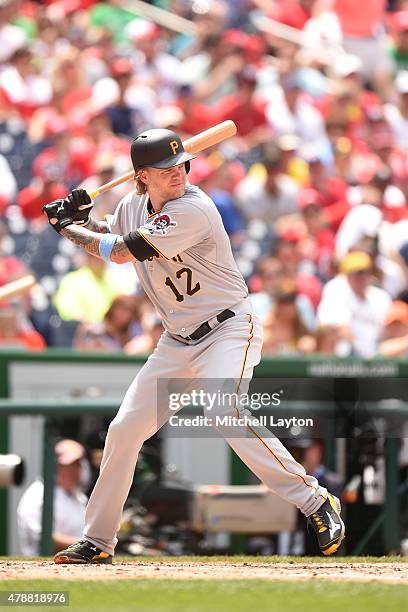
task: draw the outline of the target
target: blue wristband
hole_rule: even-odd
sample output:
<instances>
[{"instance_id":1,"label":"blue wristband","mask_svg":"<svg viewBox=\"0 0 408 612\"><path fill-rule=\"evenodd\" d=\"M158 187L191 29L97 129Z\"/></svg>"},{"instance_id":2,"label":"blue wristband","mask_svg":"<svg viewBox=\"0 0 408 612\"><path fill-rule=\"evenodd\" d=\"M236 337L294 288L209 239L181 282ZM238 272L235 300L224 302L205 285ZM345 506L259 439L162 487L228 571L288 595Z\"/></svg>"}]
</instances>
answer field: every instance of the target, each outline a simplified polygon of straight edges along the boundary
<instances>
[{"instance_id":1,"label":"blue wristband","mask_svg":"<svg viewBox=\"0 0 408 612\"><path fill-rule=\"evenodd\" d=\"M108 262L110 261L110 256L119 235L113 234L108 233L104 234L99 244L99 253L102 259Z\"/></svg>"}]
</instances>

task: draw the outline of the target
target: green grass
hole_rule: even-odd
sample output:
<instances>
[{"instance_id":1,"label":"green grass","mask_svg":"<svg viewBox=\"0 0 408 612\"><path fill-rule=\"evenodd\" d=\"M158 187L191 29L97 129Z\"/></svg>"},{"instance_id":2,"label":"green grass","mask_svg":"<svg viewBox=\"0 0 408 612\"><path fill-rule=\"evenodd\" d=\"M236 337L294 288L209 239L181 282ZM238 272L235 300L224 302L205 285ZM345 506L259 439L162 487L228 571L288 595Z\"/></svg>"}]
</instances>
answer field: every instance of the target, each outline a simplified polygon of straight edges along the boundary
<instances>
[{"instance_id":1,"label":"green grass","mask_svg":"<svg viewBox=\"0 0 408 612\"><path fill-rule=\"evenodd\" d=\"M238 580L219 581L205 580L176 581L156 579L152 580L120 580L107 583L54 580L34 580L28 581L6 580L1 582L0 590L64 590L70 593L70 607L36 607L33 609L51 612L53 610L82 611L97 610L163 612L259 612L263 611L308 612L383 612L400 612L405 609L408 596L408 586L346 582L338 583L317 580L305 582Z\"/></svg>"}]
</instances>

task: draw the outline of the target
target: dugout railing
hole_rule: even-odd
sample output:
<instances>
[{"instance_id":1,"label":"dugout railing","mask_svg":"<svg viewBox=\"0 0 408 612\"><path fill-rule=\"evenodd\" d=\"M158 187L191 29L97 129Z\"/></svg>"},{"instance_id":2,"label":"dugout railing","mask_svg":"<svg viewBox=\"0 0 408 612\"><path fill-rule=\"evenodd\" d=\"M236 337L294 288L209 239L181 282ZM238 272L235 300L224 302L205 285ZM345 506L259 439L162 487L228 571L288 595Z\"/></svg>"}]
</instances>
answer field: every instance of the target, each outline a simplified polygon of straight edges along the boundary
<instances>
[{"instance_id":1,"label":"dugout railing","mask_svg":"<svg viewBox=\"0 0 408 612\"><path fill-rule=\"evenodd\" d=\"M121 397L99 397L95 399L88 397L37 397L31 397L29 379L26 383L25 393L16 393L22 373L29 372L31 366L35 372L43 370L45 374L57 364L67 368L70 363L82 368L89 367L101 368L104 364L117 373L127 367L135 370L143 365L145 359L116 355L81 354L70 351L52 350L37 354L15 351L0 352L0 406L0 454L9 452L9 418L26 415L46 417L62 417L88 414L113 415L119 407ZM312 356L307 358L291 357L264 358L255 371L255 378L288 379L326 378L344 380L366 378L374 380L395 378L400 379L407 378L408 366L404 360L378 360L365 361L354 359L341 359ZM406 483L400 483L398 469L399 439L391 435L385 441L385 496L382 510L376 520L362 529L361 538L352 552L356 554L364 554L365 546L376 531L380 530L385 552L393 552L399 549L400 497L406 490ZM41 553L47 555L52 553L51 539L53 486L55 470L55 460L51 440L45 425L43 448L44 508ZM8 553L8 490L0 488L0 556ZM403 400L391 404L374 403L370 405L370 412L380 418L394 414L408 418L408 405ZM246 482L248 471L235 454L231 452L230 465L230 484L242 484ZM325 431L326 447L326 464L332 468L336 467L336 440L330 427ZM307 415L311 408L318 413L329 411L331 407L323 402L311 406L309 402L297 402L289 407L300 415ZM288 408L288 402L285 406L273 408L277 415Z\"/></svg>"}]
</instances>

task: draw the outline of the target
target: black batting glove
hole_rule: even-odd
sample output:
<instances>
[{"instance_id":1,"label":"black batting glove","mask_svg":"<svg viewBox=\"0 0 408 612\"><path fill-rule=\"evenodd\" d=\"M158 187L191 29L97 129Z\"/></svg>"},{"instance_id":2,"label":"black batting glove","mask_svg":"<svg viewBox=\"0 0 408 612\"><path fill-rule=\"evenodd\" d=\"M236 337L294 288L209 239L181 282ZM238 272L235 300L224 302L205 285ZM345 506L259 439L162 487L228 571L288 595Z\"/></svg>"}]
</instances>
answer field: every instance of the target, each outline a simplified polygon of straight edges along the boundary
<instances>
[{"instance_id":1,"label":"black batting glove","mask_svg":"<svg viewBox=\"0 0 408 612\"><path fill-rule=\"evenodd\" d=\"M57 199L47 204L43 207L43 211L46 215L50 224L54 230L60 233L62 229L73 223L72 216L69 215L69 206L67 210L67 199Z\"/></svg>"},{"instance_id":2,"label":"black batting glove","mask_svg":"<svg viewBox=\"0 0 408 612\"><path fill-rule=\"evenodd\" d=\"M76 189L71 192L67 198L68 203L67 206L67 210L72 218L74 223L78 225L85 225L89 221L89 217L93 204L92 200L86 190L82 189Z\"/></svg>"}]
</instances>

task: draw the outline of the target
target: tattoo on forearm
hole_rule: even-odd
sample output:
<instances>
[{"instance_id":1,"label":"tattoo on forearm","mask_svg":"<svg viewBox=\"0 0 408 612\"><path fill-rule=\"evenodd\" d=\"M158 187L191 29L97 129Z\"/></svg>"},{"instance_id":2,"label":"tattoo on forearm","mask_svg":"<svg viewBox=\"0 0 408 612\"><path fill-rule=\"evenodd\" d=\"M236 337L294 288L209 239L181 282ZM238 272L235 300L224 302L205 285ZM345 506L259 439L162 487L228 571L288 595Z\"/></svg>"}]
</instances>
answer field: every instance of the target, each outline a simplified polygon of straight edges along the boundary
<instances>
[{"instance_id":1,"label":"tattoo on forearm","mask_svg":"<svg viewBox=\"0 0 408 612\"><path fill-rule=\"evenodd\" d=\"M129 250L123 239L123 237L119 237L116 242L113 248L111 257L114 262L118 263L122 263L134 260L135 259Z\"/></svg>"},{"instance_id":2,"label":"tattoo on forearm","mask_svg":"<svg viewBox=\"0 0 408 612\"><path fill-rule=\"evenodd\" d=\"M99 245L101 237L96 234L88 229L72 224L61 230L61 235L62 235L78 246L82 248L91 254L99 257Z\"/></svg>"},{"instance_id":3,"label":"tattoo on forearm","mask_svg":"<svg viewBox=\"0 0 408 612\"><path fill-rule=\"evenodd\" d=\"M95 232L89 230L88 225L86 228L72 224L61 230L61 235L65 237L75 244L94 256L100 257L99 249L99 245L102 239L101 235ZM113 248L111 255L111 260L117 263L124 263L135 260L135 258L129 250L124 241L122 236L119 236Z\"/></svg>"},{"instance_id":4,"label":"tattoo on forearm","mask_svg":"<svg viewBox=\"0 0 408 612\"><path fill-rule=\"evenodd\" d=\"M95 221L94 219L90 218L89 222L86 225L86 229L87 229L94 232L101 233L110 233L110 231L108 225L105 221Z\"/></svg>"}]
</instances>

